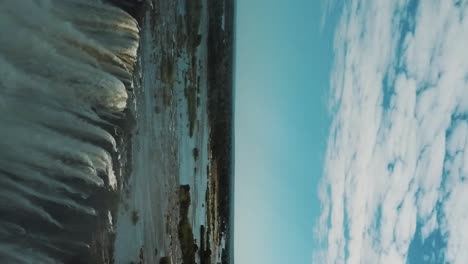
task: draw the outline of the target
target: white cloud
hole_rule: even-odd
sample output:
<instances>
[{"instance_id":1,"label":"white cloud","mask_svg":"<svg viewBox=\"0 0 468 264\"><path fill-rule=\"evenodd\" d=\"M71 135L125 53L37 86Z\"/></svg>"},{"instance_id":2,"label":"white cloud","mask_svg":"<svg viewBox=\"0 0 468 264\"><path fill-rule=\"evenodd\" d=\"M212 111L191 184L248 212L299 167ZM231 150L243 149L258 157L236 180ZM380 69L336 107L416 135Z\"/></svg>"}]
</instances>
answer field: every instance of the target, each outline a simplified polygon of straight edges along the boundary
<instances>
[{"instance_id":1,"label":"white cloud","mask_svg":"<svg viewBox=\"0 0 468 264\"><path fill-rule=\"evenodd\" d=\"M466 45L468 38L467 1L419 1L414 13L408 1L388 1L354 0L346 4L336 32L334 66L331 78L331 109L334 113L326 156L324 176L320 192L322 204L322 213L317 229L318 237L323 239L324 248L316 252L317 263L406 263L410 244L420 223L422 239L426 238L435 230L440 230L446 237L447 247L442 249L449 263L468 263L468 235L464 230L463 224L468 218L468 183L465 179L468 175L468 155L463 155L468 143L468 51Z\"/></svg>"}]
</instances>

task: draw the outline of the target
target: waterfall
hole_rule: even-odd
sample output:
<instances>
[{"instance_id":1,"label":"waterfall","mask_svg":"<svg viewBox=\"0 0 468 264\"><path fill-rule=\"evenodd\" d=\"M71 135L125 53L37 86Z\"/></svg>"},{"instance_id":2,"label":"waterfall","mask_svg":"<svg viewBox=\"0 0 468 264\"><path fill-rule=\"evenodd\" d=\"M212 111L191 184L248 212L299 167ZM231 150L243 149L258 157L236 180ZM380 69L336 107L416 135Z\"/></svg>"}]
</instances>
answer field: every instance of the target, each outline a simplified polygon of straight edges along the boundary
<instances>
[{"instance_id":1,"label":"waterfall","mask_svg":"<svg viewBox=\"0 0 468 264\"><path fill-rule=\"evenodd\" d=\"M105 1L84 0L1 0L0 6L0 125L0 263L45 263L68 262L75 256L90 250L90 243L98 217L108 219L108 212L103 205L107 193L117 193L119 180L113 168L118 150L114 134L118 127L114 121L122 118L131 85L139 38L137 21L125 11Z\"/></svg>"}]
</instances>

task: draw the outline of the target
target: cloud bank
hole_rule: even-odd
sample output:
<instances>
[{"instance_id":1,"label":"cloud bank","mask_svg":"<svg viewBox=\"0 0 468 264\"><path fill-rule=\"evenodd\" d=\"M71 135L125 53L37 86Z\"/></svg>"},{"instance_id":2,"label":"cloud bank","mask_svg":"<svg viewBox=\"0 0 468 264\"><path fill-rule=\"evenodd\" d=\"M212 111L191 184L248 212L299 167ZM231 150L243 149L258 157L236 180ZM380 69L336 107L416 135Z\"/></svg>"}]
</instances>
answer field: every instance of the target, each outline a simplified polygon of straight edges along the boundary
<instances>
[{"instance_id":1,"label":"cloud bank","mask_svg":"<svg viewBox=\"0 0 468 264\"><path fill-rule=\"evenodd\" d=\"M401 0L389 1L353 0L344 5L334 40L335 59L331 77L331 92L330 107L333 117L325 160L325 169L320 190L322 212L316 231L322 246L314 255L315 263L468 263L468 234L465 227L468 217L468 155L464 155L468 145L468 36L468 1L409 1Z\"/></svg>"}]
</instances>

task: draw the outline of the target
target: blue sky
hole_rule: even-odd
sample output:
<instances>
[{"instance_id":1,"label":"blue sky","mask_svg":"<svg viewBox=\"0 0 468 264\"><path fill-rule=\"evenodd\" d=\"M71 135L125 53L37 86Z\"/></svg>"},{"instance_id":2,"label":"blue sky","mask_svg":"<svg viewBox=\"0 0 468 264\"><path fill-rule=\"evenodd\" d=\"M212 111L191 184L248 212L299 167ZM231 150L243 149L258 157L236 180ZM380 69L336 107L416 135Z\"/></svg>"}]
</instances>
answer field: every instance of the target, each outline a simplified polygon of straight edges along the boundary
<instances>
[{"instance_id":1,"label":"blue sky","mask_svg":"<svg viewBox=\"0 0 468 264\"><path fill-rule=\"evenodd\" d=\"M320 1L300 0L238 0L237 5L236 76L235 122L236 140L235 190L235 262L245 264L310 263L312 259L312 251L315 243L313 235L314 220L320 215L320 205L317 195L317 185L323 171L323 157L328 136L329 118L327 111L327 96L329 73L332 60L332 31L327 28L320 30L322 15Z\"/></svg>"},{"instance_id":2,"label":"blue sky","mask_svg":"<svg viewBox=\"0 0 468 264\"><path fill-rule=\"evenodd\" d=\"M320 195L321 210L317 233L324 243L314 250L315 263L468 263L468 233L464 232L468 218L468 111L468 53L465 46L468 41L468 1L430 1L408 0L393 1L349 0L342 8L337 24L333 50L333 67L330 72L330 102L334 111L331 115L330 134L327 143Z\"/></svg>"}]
</instances>

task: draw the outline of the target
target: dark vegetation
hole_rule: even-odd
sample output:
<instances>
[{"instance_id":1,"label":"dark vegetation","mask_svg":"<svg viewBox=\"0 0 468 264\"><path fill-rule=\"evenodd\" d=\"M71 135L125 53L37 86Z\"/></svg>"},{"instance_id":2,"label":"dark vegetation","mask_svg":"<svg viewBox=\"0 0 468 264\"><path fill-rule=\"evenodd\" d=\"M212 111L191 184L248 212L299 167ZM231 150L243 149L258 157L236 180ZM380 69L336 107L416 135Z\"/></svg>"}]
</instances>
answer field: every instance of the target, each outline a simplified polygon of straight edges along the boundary
<instances>
[{"instance_id":1,"label":"dark vegetation","mask_svg":"<svg viewBox=\"0 0 468 264\"><path fill-rule=\"evenodd\" d=\"M179 191L179 215L178 232L178 236L181 248L182 254L182 264L195 264L195 255L198 247L194 238L193 234L193 230L189 220L188 215L189 209L191 205L190 186L188 185L181 185Z\"/></svg>"},{"instance_id":2,"label":"dark vegetation","mask_svg":"<svg viewBox=\"0 0 468 264\"><path fill-rule=\"evenodd\" d=\"M204 227L203 224L200 228L200 248L199 252L200 264L211 264L211 253L212 255L210 244L210 237L206 235L205 225Z\"/></svg>"},{"instance_id":3,"label":"dark vegetation","mask_svg":"<svg viewBox=\"0 0 468 264\"><path fill-rule=\"evenodd\" d=\"M170 53L164 51L161 58L160 67L160 79L163 84L159 93L155 95L156 99L161 98L163 107L166 108L172 103L173 97L173 89L174 83L176 79L176 69L175 60L174 56Z\"/></svg>"},{"instance_id":4,"label":"dark vegetation","mask_svg":"<svg viewBox=\"0 0 468 264\"><path fill-rule=\"evenodd\" d=\"M199 151L197 147L193 148L192 152L194 160L197 161L199 156Z\"/></svg>"},{"instance_id":5,"label":"dark vegetation","mask_svg":"<svg viewBox=\"0 0 468 264\"><path fill-rule=\"evenodd\" d=\"M186 78L186 87L184 91L185 96L187 99L187 106L189 121L189 132L190 136L192 138L197 117L197 99L199 95L200 83L198 75L198 63L196 51L201 42L202 38L201 34L199 32L202 5L201 0L186 0L185 3L186 12L184 17L186 32L184 40L187 52L189 55L189 66Z\"/></svg>"},{"instance_id":6,"label":"dark vegetation","mask_svg":"<svg viewBox=\"0 0 468 264\"><path fill-rule=\"evenodd\" d=\"M146 1L128 0L107 0L107 2L109 2L118 7L124 10L128 13L134 17L138 17L140 14L140 12L143 7L145 3L144 2Z\"/></svg>"},{"instance_id":7,"label":"dark vegetation","mask_svg":"<svg viewBox=\"0 0 468 264\"><path fill-rule=\"evenodd\" d=\"M190 137L192 137L194 133L195 125L197 118L197 103L196 105L198 90L198 83L194 83L191 79L187 81L186 85L187 85L184 91L185 96L187 99L187 107L189 123L189 133Z\"/></svg>"},{"instance_id":8,"label":"dark vegetation","mask_svg":"<svg viewBox=\"0 0 468 264\"><path fill-rule=\"evenodd\" d=\"M208 0L209 25L208 38L208 79L209 83L208 114L211 128L210 139L211 149L214 161L217 165L217 172L216 174L218 186L217 198L218 202L218 209L220 220L220 230L226 237L226 250L223 264L231 262L228 257L234 252L228 252L232 249L232 244L231 215L231 202L233 190L232 182L233 136L233 90L234 50L233 46L234 40L234 0ZM223 13L225 17L224 30L222 26Z\"/></svg>"},{"instance_id":9,"label":"dark vegetation","mask_svg":"<svg viewBox=\"0 0 468 264\"><path fill-rule=\"evenodd\" d=\"M168 83L171 84L175 81L176 75L176 70L174 57L166 53L163 53L160 66L160 78L164 83Z\"/></svg>"},{"instance_id":10,"label":"dark vegetation","mask_svg":"<svg viewBox=\"0 0 468 264\"><path fill-rule=\"evenodd\" d=\"M131 216L131 220L133 225L136 225L138 223L139 219L139 215L138 211L134 210L133 209Z\"/></svg>"},{"instance_id":11,"label":"dark vegetation","mask_svg":"<svg viewBox=\"0 0 468 264\"><path fill-rule=\"evenodd\" d=\"M195 53L195 49L200 45L202 36L199 34L199 30L201 17L201 11L202 5L201 0L185 0L185 5L186 9L185 20L186 24L188 41L187 42L187 48L192 54Z\"/></svg>"},{"instance_id":12,"label":"dark vegetation","mask_svg":"<svg viewBox=\"0 0 468 264\"><path fill-rule=\"evenodd\" d=\"M170 259L169 257L165 256L166 257L162 257L159 262L159 264L171 264Z\"/></svg>"}]
</instances>

